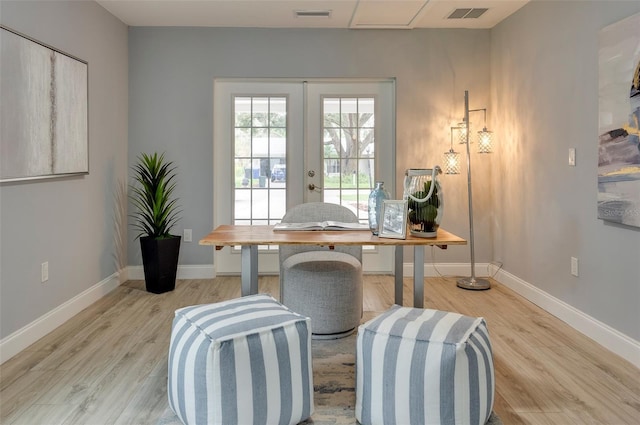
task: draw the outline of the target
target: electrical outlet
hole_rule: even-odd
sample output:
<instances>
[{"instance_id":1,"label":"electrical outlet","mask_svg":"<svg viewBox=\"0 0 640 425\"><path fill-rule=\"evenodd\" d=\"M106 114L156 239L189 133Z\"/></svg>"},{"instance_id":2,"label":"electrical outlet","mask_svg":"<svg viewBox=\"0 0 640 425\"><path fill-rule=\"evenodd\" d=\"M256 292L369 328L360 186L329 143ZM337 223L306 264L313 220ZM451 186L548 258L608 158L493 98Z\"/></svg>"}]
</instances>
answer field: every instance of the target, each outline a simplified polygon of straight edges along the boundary
<instances>
[{"instance_id":1,"label":"electrical outlet","mask_svg":"<svg viewBox=\"0 0 640 425\"><path fill-rule=\"evenodd\" d=\"M575 257L571 257L571 273L572 275L577 277L579 275L578 272L578 259Z\"/></svg>"},{"instance_id":2,"label":"electrical outlet","mask_svg":"<svg viewBox=\"0 0 640 425\"><path fill-rule=\"evenodd\" d=\"M183 236L184 242L192 242L192 229L184 229Z\"/></svg>"},{"instance_id":3,"label":"electrical outlet","mask_svg":"<svg viewBox=\"0 0 640 425\"><path fill-rule=\"evenodd\" d=\"M44 282L48 281L49 275L49 266L48 261L41 263L41 283L46 283Z\"/></svg>"},{"instance_id":4,"label":"electrical outlet","mask_svg":"<svg viewBox=\"0 0 640 425\"><path fill-rule=\"evenodd\" d=\"M576 166L576 149L574 148L569 148L569 154L568 158L569 166Z\"/></svg>"}]
</instances>

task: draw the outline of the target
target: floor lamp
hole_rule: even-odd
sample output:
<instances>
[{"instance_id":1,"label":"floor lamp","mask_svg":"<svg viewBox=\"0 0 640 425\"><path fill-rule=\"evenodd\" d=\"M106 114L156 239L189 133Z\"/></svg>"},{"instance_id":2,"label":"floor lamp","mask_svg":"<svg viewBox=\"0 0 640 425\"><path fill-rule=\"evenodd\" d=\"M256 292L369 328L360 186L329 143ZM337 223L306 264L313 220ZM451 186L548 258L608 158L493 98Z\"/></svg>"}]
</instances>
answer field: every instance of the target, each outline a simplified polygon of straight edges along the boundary
<instances>
[{"instance_id":1,"label":"floor lamp","mask_svg":"<svg viewBox=\"0 0 640 425\"><path fill-rule=\"evenodd\" d=\"M457 286L461 288L473 290L485 290L490 289L491 285L487 279L480 278L476 278L475 273L474 227L473 220L472 189L471 163L470 148L470 136L471 128L469 118L470 112L484 111L485 117L485 125L482 131L479 131L479 153L490 153L491 149L492 133L486 129L486 108L469 110L469 98L468 91L465 91L464 101L465 105L465 113L463 123L456 127L451 127L451 147L449 151L445 153L445 174L459 174L459 154L453 150L453 131L457 129L463 134L460 135L461 143L466 144L467 164L467 173L469 216L470 235L469 239L471 266L471 276L461 278L457 280Z\"/></svg>"}]
</instances>

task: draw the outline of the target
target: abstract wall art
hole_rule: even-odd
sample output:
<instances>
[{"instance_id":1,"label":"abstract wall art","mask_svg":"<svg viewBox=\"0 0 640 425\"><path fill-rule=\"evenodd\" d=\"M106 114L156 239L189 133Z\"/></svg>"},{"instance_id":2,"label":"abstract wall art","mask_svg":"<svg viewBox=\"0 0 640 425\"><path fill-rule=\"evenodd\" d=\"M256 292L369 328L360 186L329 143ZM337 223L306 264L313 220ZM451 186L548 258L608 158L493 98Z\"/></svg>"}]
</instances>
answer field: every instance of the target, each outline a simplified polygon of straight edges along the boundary
<instances>
[{"instance_id":1,"label":"abstract wall art","mask_svg":"<svg viewBox=\"0 0 640 425\"><path fill-rule=\"evenodd\" d=\"M599 36L599 134L598 179L598 218L609 221L631 226L640 227L640 66L640 13L601 29Z\"/></svg>"},{"instance_id":2,"label":"abstract wall art","mask_svg":"<svg viewBox=\"0 0 640 425\"><path fill-rule=\"evenodd\" d=\"M86 62L52 48L2 26L0 32L0 158L0 181L5 182L79 174L89 173L88 136L88 66Z\"/></svg>"}]
</instances>

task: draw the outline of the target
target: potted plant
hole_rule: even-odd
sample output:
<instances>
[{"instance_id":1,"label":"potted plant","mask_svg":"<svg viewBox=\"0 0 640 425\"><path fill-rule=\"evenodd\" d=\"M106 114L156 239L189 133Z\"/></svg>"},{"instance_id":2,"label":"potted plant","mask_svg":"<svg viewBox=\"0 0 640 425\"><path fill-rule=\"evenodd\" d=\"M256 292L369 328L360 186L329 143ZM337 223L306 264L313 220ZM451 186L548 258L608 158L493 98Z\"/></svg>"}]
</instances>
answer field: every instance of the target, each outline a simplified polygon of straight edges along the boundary
<instances>
[{"instance_id":1,"label":"potted plant","mask_svg":"<svg viewBox=\"0 0 640 425\"><path fill-rule=\"evenodd\" d=\"M405 188L410 194L408 197L408 220L410 232L412 235L420 237L436 237L437 233L442 217L443 207L442 190L436 176L441 171L437 166L432 169L419 170L413 169L408 170L406 174Z\"/></svg>"},{"instance_id":2,"label":"potted plant","mask_svg":"<svg viewBox=\"0 0 640 425\"><path fill-rule=\"evenodd\" d=\"M171 161L165 160L165 155L154 153L150 155L143 153L137 158L137 164L132 167L134 183L131 187L130 198L135 209L132 215L134 219L133 227L139 231L137 236L140 240L146 287L147 291L157 294L172 291L175 287L177 268L181 237L169 233L179 218L180 211L177 203L177 199L172 196L175 188L176 168Z\"/></svg>"}]
</instances>

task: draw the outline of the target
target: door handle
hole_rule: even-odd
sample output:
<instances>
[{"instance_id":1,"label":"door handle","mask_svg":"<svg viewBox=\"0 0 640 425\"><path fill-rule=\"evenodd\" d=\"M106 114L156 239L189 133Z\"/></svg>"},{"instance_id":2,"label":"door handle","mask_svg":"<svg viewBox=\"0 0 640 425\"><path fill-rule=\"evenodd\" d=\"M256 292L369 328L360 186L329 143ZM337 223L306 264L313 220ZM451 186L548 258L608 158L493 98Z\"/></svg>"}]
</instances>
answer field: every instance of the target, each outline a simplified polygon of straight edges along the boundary
<instances>
[{"instance_id":1,"label":"door handle","mask_svg":"<svg viewBox=\"0 0 640 425\"><path fill-rule=\"evenodd\" d=\"M310 183L308 186L308 190L311 191L315 191L319 192L322 191L323 188L315 185L316 184Z\"/></svg>"}]
</instances>

